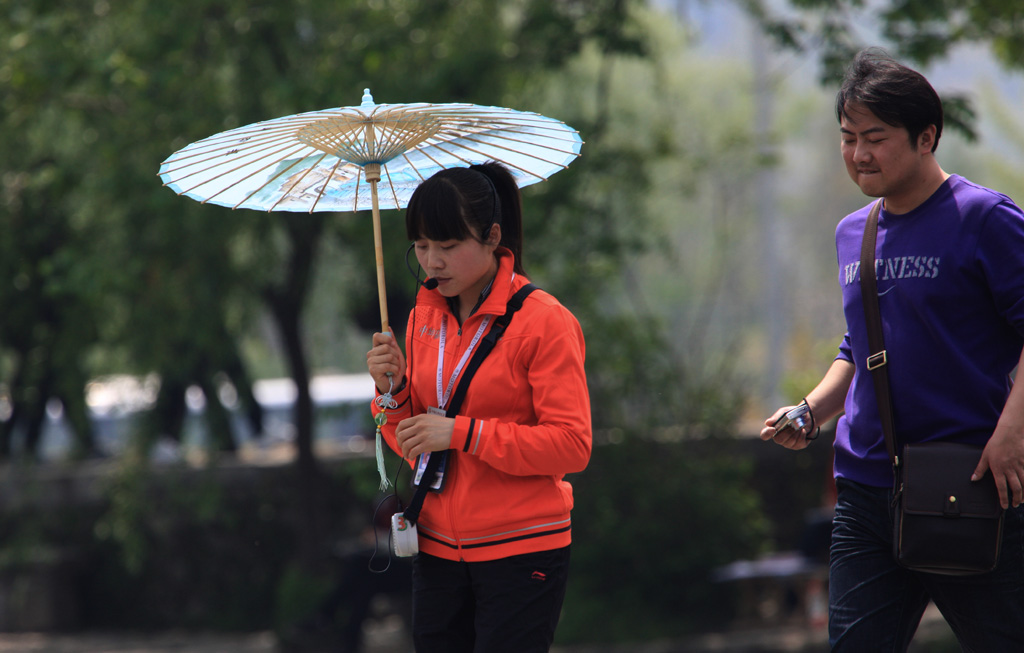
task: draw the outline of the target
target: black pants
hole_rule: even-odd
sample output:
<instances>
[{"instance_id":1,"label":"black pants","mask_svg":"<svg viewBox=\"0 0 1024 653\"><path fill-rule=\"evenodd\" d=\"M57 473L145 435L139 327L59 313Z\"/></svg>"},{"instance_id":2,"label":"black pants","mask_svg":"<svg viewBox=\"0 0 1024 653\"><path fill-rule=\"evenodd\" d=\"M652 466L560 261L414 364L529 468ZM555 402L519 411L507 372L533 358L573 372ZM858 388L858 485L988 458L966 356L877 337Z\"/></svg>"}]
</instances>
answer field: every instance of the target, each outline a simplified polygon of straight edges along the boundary
<instances>
[{"instance_id":1,"label":"black pants","mask_svg":"<svg viewBox=\"0 0 1024 653\"><path fill-rule=\"evenodd\" d=\"M493 561L468 563L450 561L423 554L417 556L413 564L413 632L416 653L546 653L552 644L566 590L570 553L569 547L559 549L510 557Z\"/></svg>"}]
</instances>

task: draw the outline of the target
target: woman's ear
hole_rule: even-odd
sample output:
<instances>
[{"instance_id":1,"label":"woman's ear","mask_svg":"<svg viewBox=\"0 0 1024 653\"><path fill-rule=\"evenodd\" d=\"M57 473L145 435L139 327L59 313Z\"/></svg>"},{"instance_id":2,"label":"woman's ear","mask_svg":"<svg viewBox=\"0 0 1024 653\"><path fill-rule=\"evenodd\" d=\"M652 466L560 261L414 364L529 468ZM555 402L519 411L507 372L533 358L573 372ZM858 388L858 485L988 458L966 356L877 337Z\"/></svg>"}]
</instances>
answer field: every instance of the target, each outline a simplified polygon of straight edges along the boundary
<instances>
[{"instance_id":1,"label":"woman's ear","mask_svg":"<svg viewBox=\"0 0 1024 653\"><path fill-rule=\"evenodd\" d=\"M490 232L483 242L486 244L496 246L501 243L501 229L500 224L495 224L491 226Z\"/></svg>"}]
</instances>

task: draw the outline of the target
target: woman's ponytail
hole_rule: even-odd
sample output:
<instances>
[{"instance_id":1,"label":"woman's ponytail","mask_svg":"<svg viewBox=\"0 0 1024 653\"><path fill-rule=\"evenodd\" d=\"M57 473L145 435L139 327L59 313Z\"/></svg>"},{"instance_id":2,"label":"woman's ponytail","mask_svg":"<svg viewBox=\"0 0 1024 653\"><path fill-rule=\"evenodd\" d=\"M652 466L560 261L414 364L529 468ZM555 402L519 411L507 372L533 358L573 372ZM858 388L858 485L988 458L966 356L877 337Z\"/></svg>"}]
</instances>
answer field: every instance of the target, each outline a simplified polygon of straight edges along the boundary
<instances>
[{"instance_id":1,"label":"woman's ponytail","mask_svg":"<svg viewBox=\"0 0 1024 653\"><path fill-rule=\"evenodd\" d=\"M499 163L493 161L469 167L474 170L485 176L500 203L490 224L496 222L501 225L501 240L499 244L512 252L514 256L514 271L519 274L525 274L522 259L522 246L523 234L521 194L515 179L506 167Z\"/></svg>"}]
</instances>

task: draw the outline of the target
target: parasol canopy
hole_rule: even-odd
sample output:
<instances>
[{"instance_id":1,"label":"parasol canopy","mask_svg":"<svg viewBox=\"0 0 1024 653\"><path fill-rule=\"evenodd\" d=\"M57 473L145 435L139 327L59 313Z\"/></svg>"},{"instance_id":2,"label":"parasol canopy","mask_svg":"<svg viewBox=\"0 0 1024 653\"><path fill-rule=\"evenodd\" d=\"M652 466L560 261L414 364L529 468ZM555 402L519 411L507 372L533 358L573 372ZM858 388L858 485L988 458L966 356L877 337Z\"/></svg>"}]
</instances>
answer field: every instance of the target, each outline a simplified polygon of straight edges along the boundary
<instances>
[{"instance_id":1,"label":"parasol canopy","mask_svg":"<svg viewBox=\"0 0 1024 653\"><path fill-rule=\"evenodd\" d=\"M367 88L360 105L302 113L256 123L217 134L191 144L169 156L160 166L159 174L166 187L193 200L239 209L304 212L371 210L373 217L382 330L389 331L386 305L379 210L405 208L417 186L439 170L495 161L505 164L521 187L536 183L567 167L580 153L583 142L576 131L559 121L534 113L470 104L375 104Z\"/></svg>"}]
</instances>

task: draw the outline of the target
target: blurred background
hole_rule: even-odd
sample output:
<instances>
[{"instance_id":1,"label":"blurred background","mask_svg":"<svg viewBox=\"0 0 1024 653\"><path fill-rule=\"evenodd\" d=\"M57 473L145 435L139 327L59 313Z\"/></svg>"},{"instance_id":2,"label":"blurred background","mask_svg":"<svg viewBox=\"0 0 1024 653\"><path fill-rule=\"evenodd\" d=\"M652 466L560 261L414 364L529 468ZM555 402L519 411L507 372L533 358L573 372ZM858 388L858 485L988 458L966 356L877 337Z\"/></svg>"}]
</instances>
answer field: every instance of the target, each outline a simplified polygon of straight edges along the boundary
<instances>
[{"instance_id":1,"label":"blurred background","mask_svg":"<svg viewBox=\"0 0 1024 653\"><path fill-rule=\"evenodd\" d=\"M831 497L829 437L799 454L761 443L754 435L776 406L798 402L829 367L844 330L833 244L835 223L868 201L848 179L839 154L833 99L844 65L862 45L880 45L926 74L945 100L948 119L938 156L943 167L1024 202L1024 10L1018 0L920 3L909 0L3 0L0 13L0 633L69 633L71 646L97 632L262 633L265 646L286 650L338 650L354 630L404 633L407 570L398 562L384 574L386 553L371 560L379 501L368 402L374 391L364 365L372 331L379 329L370 214L271 214L198 204L160 186L159 162L189 143L226 129L299 112L357 104L368 86L377 102L468 102L542 113L580 130L584 151L567 170L524 191L526 272L577 315L586 336L595 436L592 465L575 478L573 574L557 639L563 650L606 650L784 625L821 635L825 545ZM389 309L397 329L410 307L417 286L406 270L403 215L389 210L383 216ZM401 633L392 650L409 650Z\"/></svg>"}]
</instances>

